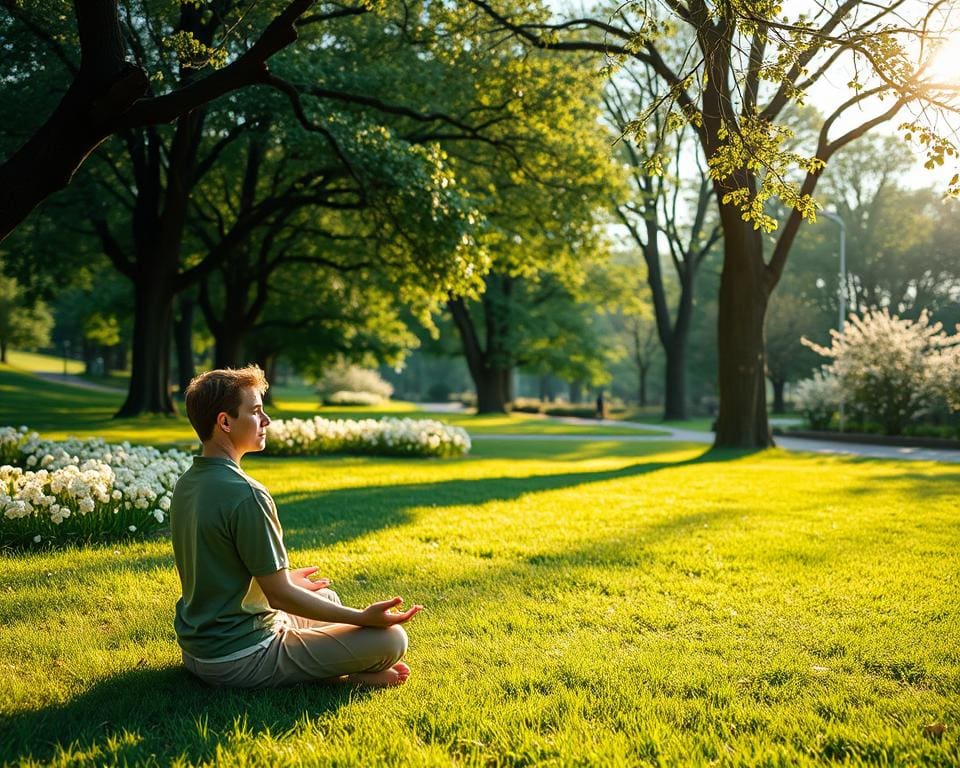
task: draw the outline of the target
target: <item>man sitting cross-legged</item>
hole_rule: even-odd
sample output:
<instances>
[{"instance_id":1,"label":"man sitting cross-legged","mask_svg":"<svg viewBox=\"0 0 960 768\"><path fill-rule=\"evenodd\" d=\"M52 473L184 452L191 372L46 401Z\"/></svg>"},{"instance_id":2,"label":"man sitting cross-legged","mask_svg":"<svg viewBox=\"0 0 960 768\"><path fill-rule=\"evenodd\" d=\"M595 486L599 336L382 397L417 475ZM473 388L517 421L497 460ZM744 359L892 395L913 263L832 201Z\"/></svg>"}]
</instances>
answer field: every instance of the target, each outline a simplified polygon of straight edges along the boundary
<instances>
[{"instance_id":1,"label":"man sitting cross-legged","mask_svg":"<svg viewBox=\"0 0 960 768\"><path fill-rule=\"evenodd\" d=\"M239 462L245 453L263 450L270 420L263 409L262 396L268 386L261 369L253 365L239 370L212 370L193 379L186 392L186 412L203 445L202 453L177 482L170 510L174 552L183 594L176 606L175 628L186 668L211 685L258 688L321 680L339 680L377 686L402 684L410 674L409 667L400 661L407 649L407 637L401 625L422 609L417 604L404 612L393 612L403 601L398 597L372 604L361 610L343 606L326 579L310 580L317 568L290 569L275 505L266 488L240 470Z\"/></svg>"}]
</instances>

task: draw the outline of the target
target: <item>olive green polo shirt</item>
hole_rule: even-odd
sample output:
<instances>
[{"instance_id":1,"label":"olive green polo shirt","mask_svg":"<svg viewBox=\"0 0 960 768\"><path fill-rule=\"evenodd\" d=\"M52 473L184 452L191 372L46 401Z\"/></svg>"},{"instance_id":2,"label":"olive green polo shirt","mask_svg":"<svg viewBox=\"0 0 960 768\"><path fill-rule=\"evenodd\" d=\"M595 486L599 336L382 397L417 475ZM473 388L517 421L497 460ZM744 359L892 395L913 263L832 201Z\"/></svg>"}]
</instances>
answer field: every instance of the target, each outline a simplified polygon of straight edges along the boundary
<instances>
[{"instance_id":1,"label":"olive green polo shirt","mask_svg":"<svg viewBox=\"0 0 960 768\"><path fill-rule=\"evenodd\" d=\"M275 504L265 487L244 473L236 463L227 458L198 457L176 483L169 512L176 566L181 580L182 596L176 605L175 628L181 648L193 658L203 660L223 660L243 657L271 638L278 615L270 606L254 577L268 575L289 566Z\"/></svg>"}]
</instances>

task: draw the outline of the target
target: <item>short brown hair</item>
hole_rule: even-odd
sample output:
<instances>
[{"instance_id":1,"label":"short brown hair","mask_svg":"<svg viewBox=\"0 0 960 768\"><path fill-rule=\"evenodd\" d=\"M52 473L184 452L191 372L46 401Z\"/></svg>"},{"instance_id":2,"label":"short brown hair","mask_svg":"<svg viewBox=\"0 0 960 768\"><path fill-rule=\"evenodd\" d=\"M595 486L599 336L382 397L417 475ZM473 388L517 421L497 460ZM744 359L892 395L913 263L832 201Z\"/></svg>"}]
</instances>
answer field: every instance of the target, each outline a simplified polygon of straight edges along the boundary
<instances>
[{"instance_id":1,"label":"short brown hair","mask_svg":"<svg viewBox=\"0 0 960 768\"><path fill-rule=\"evenodd\" d=\"M192 379L185 392L185 404L188 417L202 443L212 436L218 413L225 412L235 419L239 414L238 409L242 399L242 391L247 388L254 388L262 395L266 392L269 386L262 369L255 363L239 369L215 369L199 375Z\"/></svg>"}]
</instances>

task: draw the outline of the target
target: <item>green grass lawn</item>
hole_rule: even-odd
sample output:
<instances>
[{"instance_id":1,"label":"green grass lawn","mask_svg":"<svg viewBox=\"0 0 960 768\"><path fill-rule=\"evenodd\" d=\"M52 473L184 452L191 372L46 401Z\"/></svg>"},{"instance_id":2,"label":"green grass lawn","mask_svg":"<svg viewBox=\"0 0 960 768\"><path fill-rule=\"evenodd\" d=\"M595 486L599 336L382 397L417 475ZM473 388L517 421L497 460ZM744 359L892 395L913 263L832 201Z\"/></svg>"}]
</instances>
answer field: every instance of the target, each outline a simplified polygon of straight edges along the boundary
<instances>
[{"instance_id":1,"label":"green grass lawn","mask_svg":"<svg viewBox=\"0 0 960 768\"><path fill-rule=\"evenodd\" d=\"M955 766L960 760L960 612L958 608L960 467L917 463L818 457L771 451L755 454L703 454L703 447L671 443L487 441L478 444L469 459L425 461L360 458L248 459L246 469L274 491L294 565L317 564L348 603L358 605L396 593L428 607L410 626L412 679L404 688L375 692L316 686L261 692L212 691L192 679L180 664L171 624L178 586L168 539L0 557L0 762L27 765L602 765L818 765L824 763ZM947 723L942 739L923 736L924 724Z\"/></svg>"},{"instance_id":2,"label":"green grass lawn","mask_svg":"<svg viewBox=\"0 0 960 768\"><path fill-rule=\"evenodd\" d=\"M61 357L17 350L7 350L7 364L12 368L27 372L62 374L64 370L64 361ZM66 360L66 373L73 375L81 374L85 369L84 361L70 359Z\"/></svg>"}]
</instances>

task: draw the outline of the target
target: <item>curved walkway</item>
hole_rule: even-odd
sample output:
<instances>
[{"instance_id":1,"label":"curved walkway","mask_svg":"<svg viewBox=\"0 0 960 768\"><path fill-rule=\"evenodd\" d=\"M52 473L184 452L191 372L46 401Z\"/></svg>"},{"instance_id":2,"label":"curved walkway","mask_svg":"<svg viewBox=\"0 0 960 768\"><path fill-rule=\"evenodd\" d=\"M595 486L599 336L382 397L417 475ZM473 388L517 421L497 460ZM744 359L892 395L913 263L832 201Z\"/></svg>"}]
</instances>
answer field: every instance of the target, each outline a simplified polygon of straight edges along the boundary
<instances>
[{"instance_id":1,"label":"curved walkway","mask_svg":"<svg viewBox=\"0 0 960 768\"><path fill-rule=\"evenodd\" d=\"M960 463L960 450L861 444L779 436L774 436L776 446L786 450L822 454L834 454L872 458ZM578 418L557 418L562 422L579 425L613 425L647 430L655 429L665 434L658 435L525 435L493 434L471 435L471 440L496 439L521 440L569 440L573 439L596 441L602 440L627 441L673 441L712 444L714 437L713 432L675 428L666 425L619 421L612 422Z\"/></svg>"}]
</instances>

